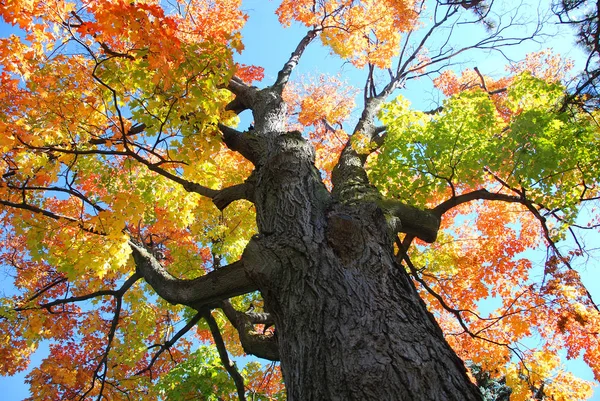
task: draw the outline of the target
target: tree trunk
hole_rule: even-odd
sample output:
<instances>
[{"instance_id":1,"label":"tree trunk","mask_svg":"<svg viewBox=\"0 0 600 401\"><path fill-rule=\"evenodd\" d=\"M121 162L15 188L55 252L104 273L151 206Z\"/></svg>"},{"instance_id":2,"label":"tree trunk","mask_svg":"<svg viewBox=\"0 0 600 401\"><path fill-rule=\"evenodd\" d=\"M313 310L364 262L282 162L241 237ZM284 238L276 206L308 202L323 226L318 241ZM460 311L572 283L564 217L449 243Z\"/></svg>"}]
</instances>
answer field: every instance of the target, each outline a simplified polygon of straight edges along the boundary
<instances>
[{"instance_id":1,"label":"tree trunk","mask_svg":"<svg viewBox=\"0 0 600 401\"><path fill-rule=\"evenodd\" d=\"M334 199L324 186L314 163L314 149L297 133L262 132L262 151L255 169L255 201L259 234L253 237L243 256L248 274L259 287L268 309L274 317L282 369L289 401L354 400L482 400L478 390L468 379L463 362L451 350L433 317L427 310L406 272L395 261L391 236L383 213L376 203L370 201L344 202Z\"/></svg>"}]
</instances>

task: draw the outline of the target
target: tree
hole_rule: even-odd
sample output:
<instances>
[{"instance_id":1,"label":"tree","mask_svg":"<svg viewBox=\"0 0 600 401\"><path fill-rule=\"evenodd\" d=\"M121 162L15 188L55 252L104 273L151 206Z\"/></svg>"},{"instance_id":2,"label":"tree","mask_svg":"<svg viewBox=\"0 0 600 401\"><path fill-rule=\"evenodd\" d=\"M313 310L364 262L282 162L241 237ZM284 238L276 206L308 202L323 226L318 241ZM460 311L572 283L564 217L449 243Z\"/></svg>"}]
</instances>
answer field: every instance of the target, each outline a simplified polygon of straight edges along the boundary
<instances>
[{"instance_id":1,"label":"tree","mask_svg":"<svg viewBox=\"0 0 600 401\"><path fill-rule=\"evenodd\" d=\"M587 2L579 0L562 0L553 4L553 11L558 17L561 23L570 25L576 29L577 40L577 44L584 48L588 55L584 67L572 96L581 102L590 103L591 108L597 107L598 97L598 80L600 76L600 70L598 65L600 53L600 36L598 20L600 8L600 4L588 4ZM580 96L585 93L587 96Z\"/></svg>"},{"instance_id":2,"label":"tree","mask_svg":"<svg viewBox=\"0 0 600 401\"><path fill-rule=\"evenodd\" d=\"M228 355L246 353L280 363L288 400L482 400L462 361L467 359L511 388L513 400L526 399L537 389L556 399L584 399L591 386L563 371L555 351L565 347L572 358L581 354L600 379L599 311L576 272L576 261L590 254L579 234L600 227L591 205L597 204L600 154L597 110L584 107L582 91L569 92L561 83L568 65L545 51L513 65L508 76L495 81L474 67L457 76L448 69L465 51L503 51L541 35L542 19L533 22L530 33L511 34L511 28L523 25L520 7L496 14L490 1L413 1L282 1L277 11L283 26L297 21L308 29L274 79L258 88L251 83L262 78L262 68L235 63L234 53L243 50L240 31L246 18L238 1L2 1L2 19L20 27L27 36L0 39L2 182L2 263L11 269L19 294L1 301L0 369L6 375L26 368L29 355L40 341L52 339L49 356L29 376L33 399L141 399L201 397L205 399L284 398L276 369L251 363L241 374ZM346 135L353 94L339 78L323 77L302 86L289 81L306 48L318 38L342 59L367 72L360 115ZM389 99L409 81L430 76L447 98L435 111L413 111L405 98ZM540 246L548 250L543 272L521 253ZM491 297L501 303L491 315L478 312L480 301ZM252 112L253 125L244 132L234 128L245 110ZM466 27L474 41L455 44L456 33ZM528 349L519 343L535 333L541 346ZM561 240L569 236L574 247L566 251Z\"/></svg>"}]
</instances>

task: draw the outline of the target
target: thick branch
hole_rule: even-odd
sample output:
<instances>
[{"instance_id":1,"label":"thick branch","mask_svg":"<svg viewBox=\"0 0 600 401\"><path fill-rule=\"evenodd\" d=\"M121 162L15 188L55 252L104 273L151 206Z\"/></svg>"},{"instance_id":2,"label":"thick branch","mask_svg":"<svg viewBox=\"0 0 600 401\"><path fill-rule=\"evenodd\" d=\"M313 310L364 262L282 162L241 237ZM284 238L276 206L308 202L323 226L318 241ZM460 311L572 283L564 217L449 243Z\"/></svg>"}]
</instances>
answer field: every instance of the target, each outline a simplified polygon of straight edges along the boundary
<instances>
[{"instance_id":1,"label":"thick branch","mask_svg":"<svg viewBox=\"0 0 600 401\"><path fill-rule=\"evenodd\" d=\"M250 179L243 183L225 188L219 191L216 196L212 200L216 207L217 206L219 210L225 209L228 205L234 201L244 199L254 203L254 183Z\"/></svg>"},{"instance_id":2,"label":"thick branch","mask_svg":"<svg viewBox=\"0 0 600 401\"><path fill-rule=\"evenodd\" d=\"M508 195L500 193L494 193L490 192L485 189L479 189L471 192L452 197L432 209L432 211L436 216L440 217L449 210L455 207L468 202L476 200L492 200L517 203L523 203L524 201L522 198L515 196Z\"/></svg>"},{"instance_id":3,"label":"thick branch","mask_svg":"<svg viewBox=\"0 0 600 401\"><path fill-rule=\"evenodd\" d=\"M387 136L387 127L383 126L379 126L381 127L376 127L375 130L374 134L371 140L371 142L375 145L374 150L380 149L383 145Z\"/></svg>"},{"instance_id":4,"label":"thick branch","mask_svg":"<svg viewBox=\"0 0 600 401\"><path fill-rule=\"evenodd\" d=\"M332 173L333 193L334 197L345 202L368 198L373 200L379 197L378 192L370 183L364 168L364 164L367 158L368 154L359 154L352 146L353 137L351 137L346 144ZM368 98L361 116L353 132L353 135L359 135L370 141L380 131L374 124L378 111L382 103L382 99L376 98Z\"/></svg>"},{"instance_id":5,"label":"thick branch","mask_svg":"<svg viewBox=\"0 0 600 401\"><path fill-rule=\"evenodd\" d=\"M382 200L377 203L387 215L398 218L401 224L397 228L398 232L414 235L424 241L431 243L435 241L441 221L438 215L429 210L424 210L408 205L396 200Z\"/></svg>"},{"instance_id":6,"label":"thick branch","mask_svg":"<svg viewBox=\"0 0 600 401\"><path fill-rule=\"evenodd\" d=\"M241 132L219 123L218 126L223 135L223 141L227 146L230 149L239 153L252 163L256 165L258 161L259 147L257 138L248 132Z\"/></svg>"},{"instance_id":7,"label":"thick branch","mask_svg":"<svg viewBox=\"0 0 600 401\"><path fill-rule=\"evenodd\" d=\"M130 241L130 245L137 270L145 280L159 295L170 303L187 305L197 309L201 307L215 304L222 300L257 290L256 286L246 275L242 261L238 261L195 279L187 280L179 279L169 274L156 258L142 246Z\"/></svg>"},{"instance_id":8,"label":"thick branch","mask_svg":"<svg viewBox=\"0 0 600 401\"><path fill-rule=\"evenodd\" d=\"M234 111L237 114L239 114L245 110L251 109L254 102L257 89L253 87L247 85L240 79L236 77L233 77L227 86L227 89L236 95L235 99L226 106L226 110Z\"/></svg>"},{"instance_id":9,"label":"thick branch","mask_svg":"<svg viewBox=\"0 0 600 401\"><path fill-rule=\"evenodd\" d=\"M234 308L228 300L221 302L220 307L233 325L239 333L240 341L245 352L256 356L262 358L274 361L280 361L278 344L274 334L261 334L254 331L254 325L259 323L269 325L273 323L269 314L263 313L246 313L238 311Z\"/></svg>"}]
</instances>

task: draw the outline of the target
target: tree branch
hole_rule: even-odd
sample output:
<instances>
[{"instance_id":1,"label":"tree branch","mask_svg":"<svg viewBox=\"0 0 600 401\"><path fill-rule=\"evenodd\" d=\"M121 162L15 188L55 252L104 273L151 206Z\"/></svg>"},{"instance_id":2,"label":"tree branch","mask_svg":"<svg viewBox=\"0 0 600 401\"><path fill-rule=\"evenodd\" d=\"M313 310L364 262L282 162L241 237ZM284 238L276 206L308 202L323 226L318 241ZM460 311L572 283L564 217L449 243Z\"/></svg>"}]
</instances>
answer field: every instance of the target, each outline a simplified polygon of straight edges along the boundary
<instances>
[{"instance_id":1,"label":"tree branch","mask_svg":"<svg viewBox=\"0 0 600 401\"><path fill-rule=\"evenodd\" d=\"M258 157L260 148L257 138L248 132L241 132L219 123L218 126L223 135L223 142L226 144L228 148L239 153L255 165L257 164L259 159Z\"/></svg>"},{"instance_id":2,"label":"tree branch","mask_svg":"<svg viewBox=\"0 0 600 401\"><path fill-rule=\"evenodd\" d=\"M237 114L239 114L245 110L251 109L254 103L257 90L255 87L248 86L240 79L234 76L227 85L227 89L235 95L235 99L226 106L226 110L234 111Z\"/></svg>"},{"instance_id":3,"label":"tree branch","mask_svg":"<svg viewBox=\"0 0 600 401\"><path fill-rule=\"evenodd\" d=\"M274 334L267 335L258 333L254 331L254 324L265 324L269 325L274 323L270 315L266 313L246 313L238 311L234 308L229 300L221 302L220 307L233 325L239 333L240 341L245 352L256 356L273 361L280 361L279 350L277 340Z\"/></svg>"},{"instance_id":4,"label":"tree branch","mask_svg":"<svg viewBox=\"0 0 600 401\"><path fill-rule=\"evenodd\" d=\"M45 152L51 152L76 155L102 155L130 157L146 167L150 170L179 184L187 191L197 193L208 198L212 198L218 191L187 180L168 171L160 167L159 164L150 162L130 148L130 145L141 147L126 140L126 136L124 134L122 143L125 148L125 151L94 149L79 150L53 146L35 146L26 143L19 138L17 138L23 145L30 149ZM140 125L135 127L142 127ZM147 151L148 149L143 149Z\"/></svg>"},{"instance_id":5,"label":"tree branch","mask_svg":"<svg viewBox=\"0 0 600 401\"><path fill-rule=\"evenodd\" d=\"M297 65L303 53L308 45L317 35L318 30L314 29L307 32L307 33L302 39L299 43L289 59L281 70L279 71L277 79L273 86L273 87L277 88L278 92L282 93L283 89L287 83L291 74L293 70Z\"/></svg>"},{"instance_id":6,"label":"tree branch","mask_svg":"<svg viewBox=\"0 0 600 401\"><path fill-rule=\"evenodd\" d=\"M498 193L492 193L485 189L480 189L471 192L452 197L438 205L431 210L434 214L440 217L452 208L471 201L478 200L491 200L518 203L522 203L525 201L520 197Z\"/></svg>"},{"instance_id":7,"label":"tree branch","mask_svg":"<svg viewBox=\"0 0 600 401\"><path fill-rule=\"evenodd\" d=\"M170 172L147 160L138 154L131 150L126 145L127 154L140 163L146 166L148 169L181 185L186 191L196 193L212 199L218 192L218 190L214 190L196 183L189 181Z\"/></svg>"},{"instance_id":8,"label":"tree branch","mask_svg":"<svg viewBox=\"0 0 600 401\"><path fill-rule=\"evenodd\" d=\"M479 332L475 333L468 327L461 314L465 312L468 312L481 319L477 314L469 310L459 309L454 308L447 304L445 300L426 283L420 276L417 268L415 267L407 253L406 249L397 237L396 239L396 243L399 248L399 252L396 256L397 262L401 264L403 260L409 268L411 275L418 283L422 285L425 290L439 302L443 309L454 315L464 332L470 336L508 349L516 355L524 365L524 360L519 352L518 348L512 347L507 343L503 343L481 336Z\"/></svg>"},{"instance_id":9,"label":"tree branch","mask_svg":"<svg viewBox=\"0 0 600 401\"><path fill-rule=\"evenodd\" d=\"M380 149L383 145L387 136L387 127L383 126L379 126L381 127L376 127L374 134L371 140L371 143L375 145L373 149L373 151Z\"/></svg>"},{"instance_id":10,"label":"tree branch","mask_svg":"<svg viewBox=\"0 0 600 401\"><path fill-rule=\"evenodd\" d=\"M160 263L155 257L142 246L132 241L129 241L137 271L160 296L172 304L183 304L197 309L203 307L213 305L225 299L244 294L257 290L256 286L246 275L242 260L233 263L213 271L195 279L187 280L179 279L171 275Z\"/></svg>"},{"instance_id":11,"label":"tree branch","mask_svg":"<svg viewBox=\"0 0 600 401\"><path fill-rule=\"evenodd\" d=\"M113 295L116 302L114 314L108 334L107 343L105 350L99 363L94 372L92 379L92 383L89 389L81 396L80 400L84 400L89 393L94 389L96 380L100 380L101 384L97 399L99 401L103 398L103 393L106 383L108 368L108 356L112 346L112 342L115 336L120 317L122 306L122 298L125 293L140 277L136 274L134 274L125 282L119 290L115 291ZM99 372L102 370L101 375Z\"/></svg>"},{"instance_id":12,"label":"tree branch","mask_svg":"<svg viewBox=\"0 0 600 401\"><path fill-rule=\"evenodd\" d=\"M27 302L30 302L36 299L41 296L46 292L58 285L59 285L68 281L66 277L61 274L56 280L54 280L42 288L38 290L31 296L27 299Z\"/></svg>"},{"instance_id":13,"label":"tree branch","mask_svg":"<svg viewBox=\"0 0 600 401\"><path fill-rule=\"evenodd\" d=\"M43 215L57 221L64 220L69 222L74 223L81 229L89 233L100 235L105 235L104 233L96 230L92 228L85 227L84 222L74 218L64 215L60 215L42 208L22 202L23 203L16 203L0 199L0 205L2 205L14 208L30 211L37 214Z\"/></svg>"},{"instance_id":14,"label":"tree branch","mask_svg":"<svg viewBox=\"0 0 600 401\"><path fill-rule=\"evenodd\" d=\"M154 364L161 354L165 351L169 350L179 339L193 328L203 316L203 312L198 312L192 319L168 341L163 344L150 347L149 348L160 346L159 350L154 354L150 362L147 367L142 370L138 371L135 375L140 375L147 371L149 372L152 379L152 368Z\"/></svg>"},{"instance_id":15,"label":"tree branch","mask_svg":"<svg viewBox=\"0 0 600 401\"><path fill-rule=\"evenodd\" d=\"M91 200L79 191L75 189L73 189L69 182L66 183L69 188L63 188L55 186L32 186L24 184L18 186L7 182L5 187L18 191L47 191L58 192L70 195L79 199L83 202L89 205L95 209L99 212L104 211L104 209Z\"/></svg>"},{"instance_id":16,"label":"tree branch","mask_svg":"<svg viewBox=\"0 0 600 401\"><path fill-rule=\"evenodd\" d=\"M215 205L220 210L225 209L228 205L234 201L244 199L254 203L254 185L251 175L251 177L243 183L229 187L224 188L218 192L212 200Z\"/></svg>"},{"instance_id":17,"label":"tree branch","mask_svg":"<svg viewBox=\"0 0 600 401\"><path fill-rule=\"evenodd\" d=\"M234 363L231 362L228 355L225 344L222 337L217 323L209 311L205 311L203 315L208 324L223 365L231 377L234 381L238 395L239 401L245 401L245 387L243 378L237 369Z\"/></svg>"},{"instance_id":18,"label":"tree branch","mask_svg":"<svg viewBox=\"0 0 600 401\"><path fill-rule=\"evenodd\" d=\"M396 200L385 199L378 202L378 204L386 214L399 218L401 225L396 227L397 232L407 233L415 236L426 242L431 243L435 241L439 228L441 220L439 216L434 212L430 210L423 210L413 206L408 205Z\"/></svg>"},{"instance_id":19,"label":"tree branch","mask_svg":"<svg viewBox=\"0 0 600 401\"><path fill-rule=\"evenodd\" d=\"M519 195L515 196L499 193L492 193L484 189L477 190L450 198L431 210L434 214L440 217L445 213L454 207L475 200L488 200L501 201L521 204L527 208L540 223L545 241L547 242L548 246L565 266L570 270L575 270L571 265L570 261L561 253L551 236L550 231L546 223L546 219L535 206L534 203L527 199L523 191L512 188L498 177L494 176L504 187ZM600 312L599 306L594 302L591 294L581 282L582 289L593 308ZM545 207L539 206L543 209Z\"/></svg>"},{"instance_id":20,"label":"tree branch","mask_svg":"<svg viewBox=\"0 0 600 401\"><path fill-rule=\"evenodd\" d=\"M354 135L359 135L364 137L366 141L370 141L378 131L378 127L374 124L378 111L383 101L382 99L375 97L367 99L361 116L353 132L352 138L350 137L343 150L337 163L332 172L333 194L336 198L345 202L367 198L374 200L379 198L379 192L371 185L364 167L368 154L360 154L353 148L352 143Z\"/></svg>"}]
</instances>

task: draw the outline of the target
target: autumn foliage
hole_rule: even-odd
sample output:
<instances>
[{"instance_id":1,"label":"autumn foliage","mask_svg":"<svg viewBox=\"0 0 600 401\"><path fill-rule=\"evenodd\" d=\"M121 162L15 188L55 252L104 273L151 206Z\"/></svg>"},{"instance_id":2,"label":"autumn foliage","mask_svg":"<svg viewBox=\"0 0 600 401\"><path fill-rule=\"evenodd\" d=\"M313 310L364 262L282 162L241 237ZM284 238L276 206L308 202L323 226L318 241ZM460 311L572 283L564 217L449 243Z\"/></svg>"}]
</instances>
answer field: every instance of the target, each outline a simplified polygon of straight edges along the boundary
<instances>
[{"instance_id":1,"label":"autumn foliage","mask_svg":"<svg viewBox=\"0 0 600 401\"><path fill-rule=\"evenodd\" d=\"M236 389L213 344L221 339L235 358L244 355L235 327L219 308L208 315L164 300L137 274L130 243L144 244L176 278L193 279L236 261L256 229L254 205L241 199L220 210L212 203L219 191L245 181L253 170L250 162L224 144L220 127L239 124L230 82L255 83L263 80L263 68L235 62L243 47L241 31L247 18L240 0L0 1L0 17L23 34L0 38L0 265L14 280L14 287L0 301L0 374L11 375L28 368L29 357L42 342L50 344L48 356L26 376L34 399L185 399L199 393L215 399L236 399ZM363 102L343 76L302 77L285 88L289 130L300 130L316 149L316 165L330 190L331 172L348 140L368 157L369 179L383 195L436 212L443 220L437 239L432 245L402 234L395 248L457 355L504 380L513 391L511 400L528 400L541 387L548 400L583 400L591 396L591 384L566 372L558 353L565 349L568 358L582 357L600 382L600 315L577 270L592 252L580 241L582 233L599 231L600 133L597 110L584 110L585 95L568 97L572 63L544 50L508 67L505 76L493 78L473 67L458 71L440 68L448 54L406 45L411 35L429 30L423 2L406 0L328 1L283 0L275 12L283 25L298 24L314 32L333 54L368 73L365 100L389 67L409 79L431 74L435 86L445 97L438 110L418 111L402 95L384 104L377 120L386 128L372 141L349 128ZM285 390L277 366L252 360L240 369L248 393L261 400L284 399ZM261 295L253 292L230 300L237 311L263 310ZM268 324L255 326L256 332L273 333ZM388 88L391 92L401 87L400 78Z\"/></svg>"}]
</instances>

